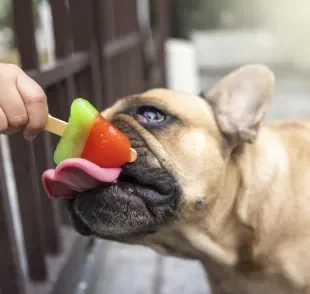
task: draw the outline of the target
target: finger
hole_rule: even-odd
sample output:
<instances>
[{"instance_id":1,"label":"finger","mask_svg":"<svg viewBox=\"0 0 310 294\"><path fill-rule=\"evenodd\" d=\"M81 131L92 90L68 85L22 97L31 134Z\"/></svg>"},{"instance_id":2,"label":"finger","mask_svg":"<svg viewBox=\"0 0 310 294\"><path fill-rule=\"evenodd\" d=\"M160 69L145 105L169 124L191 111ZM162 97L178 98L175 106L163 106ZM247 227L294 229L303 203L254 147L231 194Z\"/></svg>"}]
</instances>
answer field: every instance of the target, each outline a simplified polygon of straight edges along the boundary
<instances>
[{"instance_id":1,"label":"finger","mask_svg":"<svg viewBox=\"0 0 310 294\"><path fill-rule=\"evenodd\" d=\"M8 122L5 114L2 108L0 106L0 133L2 134L6 134L6 132L8 128Z\"/></svg>"},{"instance_id":2,"label":"finger","mask_svg":"<svg viewBox=\"0 0 310 294\"><path fill-rule=\"evenodd\" d=\"M24 137L30 140L35 138L39 132L43 130L46 125L48 116L48 109L46 96L42 88L33 80L22 71L17 77L16 83L17 89L24 102L25 107L28 114L28 121L25 127L24 132Z\"/></svg>"},{"instance_id":3,"label":"finger","mask_svg":"<svg viewBox=\"0 0 310 294\"><path fill-rule=\"evenodd\" d=\"M7 128L16 129L23 127L27 123L28 119L28 115L24 104L21 98L19 93L16 88L14 75L9 76L8 72L0 72L0 86L1 90L0 101L0 106L6 117L7 123Z\"/></svg>"}]
</instances>

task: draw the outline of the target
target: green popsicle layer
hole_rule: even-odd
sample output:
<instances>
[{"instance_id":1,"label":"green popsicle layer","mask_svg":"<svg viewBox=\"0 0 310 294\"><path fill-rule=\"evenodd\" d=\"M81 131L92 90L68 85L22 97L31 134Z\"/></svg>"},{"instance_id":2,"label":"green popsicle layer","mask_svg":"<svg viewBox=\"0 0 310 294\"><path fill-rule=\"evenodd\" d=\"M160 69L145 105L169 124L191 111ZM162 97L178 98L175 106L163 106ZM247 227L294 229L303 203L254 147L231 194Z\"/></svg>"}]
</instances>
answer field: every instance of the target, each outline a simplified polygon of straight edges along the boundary
<instances>
[{"instance_id":1,"label":"green popsicle layer","mask_svg":"<svg viewBox=\"0 0 310 294\"><path fill-rule=\"evenodd\" d=\"M90 131L95 121L96 117L99 113L88 101L81 98L77 98L72 102L70 110L70 115L67 128L65 130L64 134L61 138L58 144L54 153L54 162L57 164L66 159L73 158L79 158L82 153L87 139Z\"/></svg>"}]
</instances>

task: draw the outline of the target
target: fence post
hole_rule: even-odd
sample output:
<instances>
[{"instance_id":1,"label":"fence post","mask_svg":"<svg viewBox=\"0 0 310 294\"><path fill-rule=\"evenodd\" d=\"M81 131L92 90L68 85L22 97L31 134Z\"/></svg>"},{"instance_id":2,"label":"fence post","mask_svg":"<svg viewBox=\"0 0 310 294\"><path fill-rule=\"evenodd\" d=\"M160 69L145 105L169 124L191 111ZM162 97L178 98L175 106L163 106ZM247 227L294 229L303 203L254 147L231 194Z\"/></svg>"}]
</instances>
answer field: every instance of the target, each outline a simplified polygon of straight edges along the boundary
<instances>
[{"instance_id":1,"label":"fence post","mask_svg":"<svg viewBox=\"0 0 310 294\"><path fill-rule=\"evenodd\" d=\"M92 0L87 1L83 0L69 0L71 28L72 32L73 48L74 52L88 52L90 56L90 65L89 69L77 74L75 78L77 87L77 93L78 95L86 98L95 104L96 108L103 110L103 97L101 80L100 57L100 46L97 31L98 30L95 18L95 11L96 3Z\"/></svg>"},{"instance_id":2,"label":"fence post","mask_svg":"<svg viewBox=\"0 0 310 294\"><path fill-rule=\"evenodd\" d=\"M155 21L157 26L158 32L158 40L157 38L158 43L157 45L159 57L159 63L161 75L161 86L166 86L165 62L165 40L171 36L171 4L172 6L171 0L157 0L152 2L154 6L153 8L155 13Z\"/></svg>"},{"instance_id":3,"label":"fence post","mask_svg":"<svg viewBox=\"0 0 310 294\"><path fill-rule=\"evenodd\" d=\"M4 163L2 154L2 150L0 150L0 230L1 234L0 243L0 258L1 262L0 271L0 294L26 294L26 285L21 266L18 251L18 245L17 240L14 234L13 216L11 212L5 174L4 169Z\"/></svg>"},{"instance_id":4,"label":"fence post","mask_svg":"<svg viewBox=\"0 0 310 294\"><path fill-rule=\"evenodd\" d=\"M53 24L53 29L55 44L55 57L56 61L65 61L73 52L72 36L70 26L69 11L65 1L57 1L49 0L51 9ZM74 98L76 91L73 75L72 77L71 75L63 81L47 89L47 94L49 101L49 105L50 113L54 116L64 120L67 120L69 116L70 105ZM71 224L64 206L59 206L63 224L67 226ZM54 135L51 135L52 148L55 148L59 138Z\"/></svg>"},{"instance_id":5,"label":"fence post","mask_svg":"<svg viewBox=\"0 0 310 294\"><path fill-rule=\"evenodd\" d=\"M18 195L26 250L29 272L29 276L34 280L46 280L47 273L44 254L42 221L41 214L40 199L41 195L38 180L38 175L35 162L35 153L33 144L24 140L21 135L14 135L9 137L10 144ZM33 16L32 0L13 0L14 27L15 31L16 43L19 50L21 63L24 70L39 69L39 62L35 43L35 28ZM44 144L41 138L41 150L38 152L44 152Z\"/></svg>"}]
</instances>

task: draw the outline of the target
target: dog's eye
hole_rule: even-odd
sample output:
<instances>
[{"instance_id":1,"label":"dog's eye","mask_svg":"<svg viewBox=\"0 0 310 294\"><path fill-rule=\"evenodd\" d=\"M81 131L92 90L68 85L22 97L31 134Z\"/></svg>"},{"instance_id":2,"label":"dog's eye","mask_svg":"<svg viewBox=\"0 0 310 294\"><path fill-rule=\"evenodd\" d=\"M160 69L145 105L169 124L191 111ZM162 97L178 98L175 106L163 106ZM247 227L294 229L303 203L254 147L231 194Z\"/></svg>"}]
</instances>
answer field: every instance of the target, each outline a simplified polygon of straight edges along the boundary
<instances>
[{"instance_id":1,"label":"dog's eye","mask_svg":"<svg viewBox=\"0 0 310 294\"><path fill-rule=\"evenodd\" d=\"M135 114L134 112L133 116L139 123L146 124L154 125L162 123L165 119L166 119L167 115L155 107L151 106L142 106L137 108Z\"/></svg>"}]
</instances>

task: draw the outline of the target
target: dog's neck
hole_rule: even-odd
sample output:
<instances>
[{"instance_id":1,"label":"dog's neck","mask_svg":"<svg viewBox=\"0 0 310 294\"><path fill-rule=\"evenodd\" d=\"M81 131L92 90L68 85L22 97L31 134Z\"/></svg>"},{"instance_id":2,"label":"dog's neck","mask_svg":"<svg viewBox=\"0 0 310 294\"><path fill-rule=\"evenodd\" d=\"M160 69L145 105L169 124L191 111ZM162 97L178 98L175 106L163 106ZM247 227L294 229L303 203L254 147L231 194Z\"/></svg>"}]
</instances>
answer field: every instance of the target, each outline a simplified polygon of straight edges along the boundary
<instances>
[{"instance_id":1,"label":"dog's neck","mask_svg":"<svg viewBox=\"0 0 310 294\"><path fill-rule=\"evenodd\" d=\"M271 185L277 189L283 189L283 194L288 187L283 187L283 180L281 186L274 182L274 178L279 178L285 169L280 167L288 161L283 147L270 133L264 131L260 136L263 140L258 139L254 144L248 144L233 153L227 161L226 173L221 192L208 206L208 212L200 221L187 224L182 224L176 227L164 229L158 235L153 237L151 242L146 242L147 245L162 253L183 257L196 258L209 263L211 262L224 267L235 267L244 263L255 262L254 254L260 254L259 244L254 248L253 243L258 234L269 234L271 229L275 229L270 223L266 224L263 214L269 210L275 209L272 205L272 197L270 190ZM277 153L270 153L275 149Z\"/></svg>"}]
</instances>

